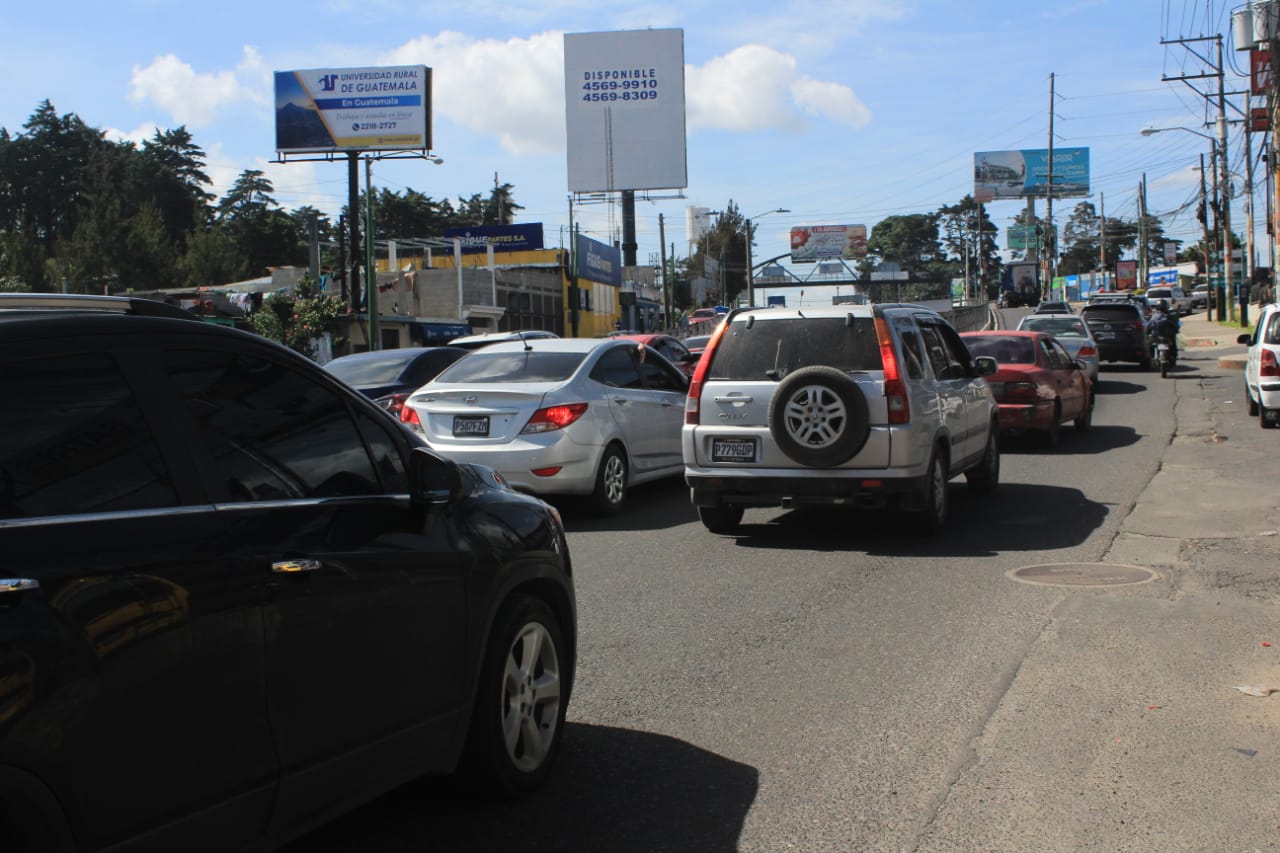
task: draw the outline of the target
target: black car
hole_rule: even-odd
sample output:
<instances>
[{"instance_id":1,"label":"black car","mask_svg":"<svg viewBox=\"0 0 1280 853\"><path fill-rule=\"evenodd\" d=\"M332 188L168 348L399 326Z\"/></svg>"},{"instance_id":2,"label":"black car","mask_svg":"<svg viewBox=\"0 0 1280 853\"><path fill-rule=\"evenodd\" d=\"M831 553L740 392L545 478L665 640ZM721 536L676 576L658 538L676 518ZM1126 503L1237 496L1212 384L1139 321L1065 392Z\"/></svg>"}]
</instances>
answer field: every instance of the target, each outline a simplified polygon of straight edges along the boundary
<instances>
[{"instance_id":1,"label":"black car","mask_svg":"<svg viewBox=\"0 0 1280 853\"><path fill-rule=\"evenodd\" d=\"M428 382L448 366L471 351L464 348L446 346L380 350L342 356L326 363L325 369L370 398L381 407L398 416L409 394Z\"/></svg>"},{"instance_id":2,"label":"black car","mask_svg":"<svg viewBox=\"0 0 1280 853\"><path fill-rule=\"evenodd\" d=\"M561 744L576 663L576 606L570 559L559 515L543 501L511 491L490 469L451 462L434 454L388 414L311 362L260 337L200 321L180 309L144 300L0 294L0 663L0 851L266 850L419 775L455 773L471 787L500 796L524 795L545 779Z\"/></svg>"},{"instance_id":3,"label":"black car","mask_svg":"<svg viewBox=\"0 0 1280 853\"><path fill-rule=\"evenodd\" d=\"M1081 309L1080 316L1086 323L1096 343L1100 362L1126 362L1137 363L1144 369L1150 369L1151 359L1145 328L1145 315L1138 301L1120 300L1092 302Z\"/></svg>"}]
</instances>

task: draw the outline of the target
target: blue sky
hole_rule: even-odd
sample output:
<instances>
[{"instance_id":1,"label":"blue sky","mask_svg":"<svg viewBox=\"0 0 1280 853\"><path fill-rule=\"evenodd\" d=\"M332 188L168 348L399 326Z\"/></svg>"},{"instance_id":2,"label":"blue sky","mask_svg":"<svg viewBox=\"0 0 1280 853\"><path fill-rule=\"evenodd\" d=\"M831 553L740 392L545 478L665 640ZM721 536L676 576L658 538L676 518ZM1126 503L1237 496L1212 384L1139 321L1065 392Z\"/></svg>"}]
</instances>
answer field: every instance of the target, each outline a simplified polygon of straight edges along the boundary
<instances>
[{"instance_id":1,"label":"blue sky","mask_svg":"<svg viewBox=\"0 0 1280 853\"><path fill-rule=\"evenodd\" d=\"M1062 0L1056 4L982 0L868 0L718 3L545 0L536 4L329 0L219 3L196 14L187 2L125 0L108 3L55 1L10 7L0 34L0 125L17 133L42 99L120 137L139 139L184 123L208 154L208 170L221 194L246 167L266 170L284 208L311 204L335 215L346 198L346 167L341 162L273 164L272 71L425 63L433 68L435 165L420 161L374 164L374 185L454 199L510 182L524 222L543 221L547 245L559 245L569 222L563 75L563 33L652 28L684 30L689 185L684 197L638 203L638 260L646 264L659 250L658 213L679 256L686 255L685 207L721 208L732 198L745 216L787 207L758 221L757 260L786 252L792 225L875 224L888 215L932 211L973 191L973 152L1048 146L1049 74L1056 75L1054 146L1090 148L1093 199L1110 216L1136 216L1138 184L1146 173L1150 211L1164 215L1187 205L1198 192L1198 157L1209 142L1188 132L1140 136L1142 127L1184 126L1207 132L1205 103L1184 83L1162 82L1162 76L1199 72L1202 66L1182 47L1160 45L1161 39L1229 33L1229 6L1188 0ZM608 243L621 237L618 210L599 203L578 209L589 234ZM1193 205L1165 222L1171 236L1197 240L1200 232ZM988 206L1001 231L1022 205L1006 200ZM1230 134L1231 168L1243 172L1243 134L1236 124ZM1054 219L1062 223L1075 200L1059 200ZM1237 200L1232 219L1244 231L1244 203ZM1245 79L1229 74L1227 91L1244 89Z\"/></svg>"}]
</instances>

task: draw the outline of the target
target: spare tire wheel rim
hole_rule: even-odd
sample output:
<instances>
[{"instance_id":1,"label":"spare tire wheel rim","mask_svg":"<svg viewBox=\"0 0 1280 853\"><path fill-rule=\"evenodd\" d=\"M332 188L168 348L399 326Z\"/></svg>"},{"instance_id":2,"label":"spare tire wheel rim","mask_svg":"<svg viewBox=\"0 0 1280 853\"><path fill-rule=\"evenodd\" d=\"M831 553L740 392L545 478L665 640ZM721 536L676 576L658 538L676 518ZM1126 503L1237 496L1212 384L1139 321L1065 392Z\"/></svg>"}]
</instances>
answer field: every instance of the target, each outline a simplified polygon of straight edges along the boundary
<instances>
[{"instance_id":1,"label":"spare tire wheel rim","mask_svg":"<svg viewBox=\"0 0 1280 853\"><path fill-rule=\"evenodd\" d=\"M830 388L820 385L801 386L788 400L785 411L785 421L787 432L799 443L810 448L823 448L832 445L844 432L848 419L848 412L842 400Z\"/></svg>"}]
</instances>

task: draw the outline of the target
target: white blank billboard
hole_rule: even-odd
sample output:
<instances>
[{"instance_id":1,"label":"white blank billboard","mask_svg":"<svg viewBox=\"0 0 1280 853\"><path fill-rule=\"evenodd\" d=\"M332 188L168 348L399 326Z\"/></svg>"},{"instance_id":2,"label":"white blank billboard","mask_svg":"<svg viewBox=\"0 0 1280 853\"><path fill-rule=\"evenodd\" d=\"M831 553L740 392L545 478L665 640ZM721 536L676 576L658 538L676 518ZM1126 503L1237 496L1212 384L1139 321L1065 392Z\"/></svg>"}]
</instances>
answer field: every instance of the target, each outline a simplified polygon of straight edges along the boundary
<instances>
[{"instance_id":1,"label":"white blank billboard","mask_svg":"<svg viewBox=\"0 0 1280 853\"><path fill-rule=\"evenodd\" d=\"M570 192L596 192L687 188L683 32L679 29L633 31L568 34L564 36L568 182Z\"/></svg>"}]
</instances>

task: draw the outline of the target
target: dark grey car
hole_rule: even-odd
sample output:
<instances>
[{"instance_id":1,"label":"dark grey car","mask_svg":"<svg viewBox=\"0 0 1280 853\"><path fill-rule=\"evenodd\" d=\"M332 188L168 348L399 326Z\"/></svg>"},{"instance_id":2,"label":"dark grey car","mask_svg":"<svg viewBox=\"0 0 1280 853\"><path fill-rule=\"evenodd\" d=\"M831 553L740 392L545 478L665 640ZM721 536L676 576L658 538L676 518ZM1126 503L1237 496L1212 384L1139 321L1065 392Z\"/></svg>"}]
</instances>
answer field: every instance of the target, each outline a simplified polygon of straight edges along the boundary
<instances>
[{"instance_id":1,"label":"dark grey car","mask_svg":"<svg viewBox=\"0 0 1280 853\"><path fill-rule=\"evenodd\" d=\"M1086 322L1098 348L1099 359L1104 362L1126 362L1138 364L1145 370L1151 367L1151 357L1145 330L1145 322L1141 308L1134 302L1115 301L1089 304L1081 309L1080 315Z\"/></svg>"}]
</instances>

